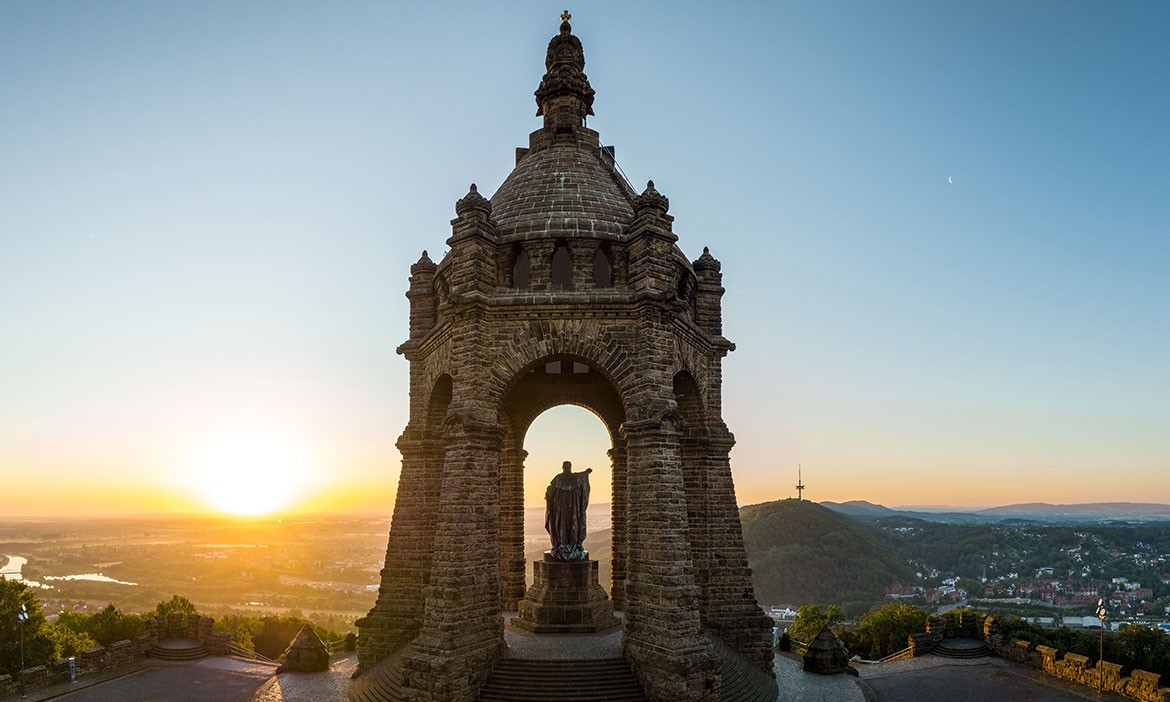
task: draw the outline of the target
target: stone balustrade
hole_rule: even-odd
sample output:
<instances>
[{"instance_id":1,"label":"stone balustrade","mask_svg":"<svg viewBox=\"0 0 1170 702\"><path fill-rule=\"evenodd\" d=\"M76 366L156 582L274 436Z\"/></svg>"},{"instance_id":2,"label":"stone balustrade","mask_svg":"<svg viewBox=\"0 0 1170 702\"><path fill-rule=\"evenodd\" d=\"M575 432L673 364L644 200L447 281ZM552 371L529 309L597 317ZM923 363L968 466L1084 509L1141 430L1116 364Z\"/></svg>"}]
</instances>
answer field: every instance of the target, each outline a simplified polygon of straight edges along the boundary
<instances>
[{"instance_id":1,"label":"stone balustrade","mask_svg":"<svg viewBox=\"0 0 1170 702\"><path fill-rule=\"evenodd\" d=\"M77 678L128 665L147 657L159 638L190 638L205 644L212 655L229 655L230 636L225 633L213 633L214 618L173 612L165 617L154 617L146 622L146 633L132 639L115 642L107 646L98 646L82 652L73 658L74 671ZM29 692L69 681L71 677L69 659L62 659L49 664L28 668L23 671L24 689ZM0 699L21 694L21 676L0 675Z\"/></svg>"}]
</instances>

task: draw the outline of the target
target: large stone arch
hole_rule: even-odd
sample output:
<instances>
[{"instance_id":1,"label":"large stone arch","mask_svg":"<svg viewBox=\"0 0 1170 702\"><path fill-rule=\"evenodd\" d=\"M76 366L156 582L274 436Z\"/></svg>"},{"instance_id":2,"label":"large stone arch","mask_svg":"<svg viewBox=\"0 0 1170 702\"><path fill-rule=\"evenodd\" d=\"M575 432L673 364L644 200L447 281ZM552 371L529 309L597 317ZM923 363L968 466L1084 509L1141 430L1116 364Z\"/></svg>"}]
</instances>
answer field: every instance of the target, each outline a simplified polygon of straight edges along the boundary
<instances>
[{"instance_id":1,"label":"large stone arch","mask_svg":"<svg viewBox=\"0 0 1170 702\"><path fill-rule=\"evenodd\" d=\"M512 385L520 381L527 372L547 359L558 357L578 360L591 366L607 378L625 405L635 389L634 365L630 362L628 345L615 337L606 324L596 319L536 319L527 321L504 339L492 370L487 388L490 400L501 401Z\"/></svg>"},{"instance_id":2,"label":"large stone arch","mask_svg":"<svg viewBox=\"0 0 1170 702\"><path fill-rule=\"evenodd\" d=\"M499 406L501 421L507 428L500 461L501 490L501 576L503 580L502 609L513 612L524 594L525 570L523 527L523 477L527 455L524 444L528 429L536 418L549 409L564 405L575 405L592 412L605 426L610 438L612 529L612 549L616 565L609 585L616 604L624 603L625 561L626 546L624 501L626 480L622 429L625 419L625 405L611 374L604 372L596 361L581 355L557 353L527 361L513 373ZM588 345L554 344L530 347L529 354L518 354L514 360L553 348L576 347L577 352L589 352Z\"/></svg>"}]
</instances>

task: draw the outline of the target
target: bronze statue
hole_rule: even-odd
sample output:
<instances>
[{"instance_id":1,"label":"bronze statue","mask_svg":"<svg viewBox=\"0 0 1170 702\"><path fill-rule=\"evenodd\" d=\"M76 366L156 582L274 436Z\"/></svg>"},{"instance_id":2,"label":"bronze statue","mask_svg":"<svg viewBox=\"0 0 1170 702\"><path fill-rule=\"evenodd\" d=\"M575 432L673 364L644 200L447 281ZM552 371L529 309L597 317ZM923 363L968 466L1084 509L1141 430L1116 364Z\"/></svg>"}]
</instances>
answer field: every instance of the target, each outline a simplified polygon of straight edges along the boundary
<instances>
[{"instance_id":1,"label":"bronze statue","mask_svg":"<svg viewBox=\"0 0 1170 702\"><path fill-rule=\"evenodd\" d=\"M564 461L562 473L555 476L546 490L546 529L550 536L552 549L546 552L546 560L567 561L588 560L588 553L582 548L586 535L586 511L589 495L589 475L592 469L573 474L571 461Z\"/></svg>"}]
</instances>

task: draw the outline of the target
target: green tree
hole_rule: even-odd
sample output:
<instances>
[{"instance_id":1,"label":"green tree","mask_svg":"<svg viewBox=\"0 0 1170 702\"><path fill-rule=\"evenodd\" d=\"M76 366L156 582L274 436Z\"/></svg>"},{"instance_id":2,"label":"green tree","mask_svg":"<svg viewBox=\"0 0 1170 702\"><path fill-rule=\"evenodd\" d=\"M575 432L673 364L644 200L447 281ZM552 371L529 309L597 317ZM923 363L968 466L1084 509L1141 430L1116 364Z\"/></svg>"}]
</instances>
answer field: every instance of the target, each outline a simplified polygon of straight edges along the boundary
<instances>
[{"instance_id":1,"label":"green tree","mask_svg":"<svg viewBox=\"0 0 1170 702\"><path fill-rule=\"evenodd\" d=\"M863 614L851 638L851 651L864 657L875 660L903 649L908 645L908 639L911 634L924 632L928 612L918 607L902 603L889 603Z\"/></svg>"},{"instance_id":2,"label":"green tree","mask_svg":"<svg viewBox=\"0 0 1170 702\"><path fill-rule=\"evenodd\" d=\"M63 626L48 623L41 631L53 642L54 648L53 660L75 656L98 645L96 641L86 633L80 633Z\"/></svg>"},{"instance_id":3,"label":"green tree","mask_svg":"<svg viewBox=\"0 0 1170 702\"><path fill-rule=\"evenodd\" d=\"M215 632L228 633L232 642L246 649L255 650L254 635L260 632L264 625L258 618L242 614L225 614L218 619L214 626Z\"/></svg>"},{"instance_id":4,"label":"green tree","mask_svg":"<svg viewBox=\"0 0 1170 702\"><path fill-rule=\"evenodd\" d=\"M124 614L113 605L109 605L93 615L69 611L63 612L59 615L56 625L70 630L78 634L87 635L99 644L106 646L118 641L132 639L145 632L145 616L136 614Z\"/></svg>"},{"instance_id":5,"label":"green tree","mask_svg":"<svg viewBox=\"0 0 1170 702\"><path fill-rule=\"evenodd\" d=\"M805 643L811 642L824 626L834 627L844 621L844 615L838 606L831 603L823 613L818 605L804 605L799 608L789 632L792 638Z\"/></svg>"},{"instance_id":6,"label":"green tree","mask_svg":"<svg viewBox=\"0 0 1170 702\"><path fill-rule=\"evenodd\" d=\"M170 600L165 600L158 603L155 612L158 616L163 617L171 613L181 613L191 615L198 615L199 613L193 603L187 597L174 594Z\"/></svg>"},{"instance_id":7,"label":"green tree","mask_svg":"<svg viewBox=\"0 0 1170 702\"><path fill-rule=\"evenodd\" d=\"M17 619L22 604L30 617L24 625L24 664L26 668L49 663L57 659L57 643L46 621L39 602L31 589L25 583L0 579L0 674L19 675L21 658L20 653L21 630Z\"/></svg>"}]
</instances>

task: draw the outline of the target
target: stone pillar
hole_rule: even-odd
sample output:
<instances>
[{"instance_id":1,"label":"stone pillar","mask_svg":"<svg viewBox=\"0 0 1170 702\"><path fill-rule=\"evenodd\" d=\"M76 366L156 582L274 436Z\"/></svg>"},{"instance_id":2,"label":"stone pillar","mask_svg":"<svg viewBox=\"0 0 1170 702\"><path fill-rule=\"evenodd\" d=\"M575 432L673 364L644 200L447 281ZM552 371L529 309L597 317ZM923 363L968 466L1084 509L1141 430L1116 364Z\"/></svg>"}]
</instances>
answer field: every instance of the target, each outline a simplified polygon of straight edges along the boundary
<instances>
[{"instance_id":1,"label":"stone pillar","mask_svg":"<svg viewBox=\"0 0 1170 702\"><path fill-rule=\"evenodd\" d=\"M436 437L428 437L408 427L397 442L402 458L402 468L377 602L367 617L359 621L359 670L365 670L416 636L421 626L427 589L430 583L436 518L439 496L439 478L445 451L443 439Z\"/></svg>"},{"instance_id":2,"label":"stone pillar","mask_svg":"<svg viewBox=\"0 0 1170 702\"><path fill-rule=\"evenodd\" d=\"M524 541L524 504L523 483L524 465L528 452L517 446L513 437L509 435L500 454L500 515L501 549L502 607L503 611L516 611L526 591Z\"/></svg>"},{"instance_id":3,"label":"stone pillar","mask_svg":"<svg viewBox=\"0 0 1170 702\"><path fill-rule=\"evenodd\" d=\"M694 583L688 533L684 483L680 463L679 429L671 417L656 418L653 411L648 419L624 424L628 453L627 490L629 551L628 555L623 650L652 702L714 702L719 699L719 664L710 643L702 633L698 607L698 589Z\"/></svg>"},{"instance_id":4,"label":"stone pillar","mask_svg":"<svg viewBox=\"0 0 1170 702\"><path fill-rule=\"evenodd\" d=\"M503 619L501 614L500 555L499 463L502 431L498 424L475 419L471 389L461 387L452 406L461 405L466 411L451 410L444 424L446 442L431 577L420 635L413 640L402 661L402 686L405 699L411 702L472 702L503 647Z\"/></svg>"},{"instance_id":5,"label":"stone pillar","mask_svg":"<svg viewBox=\"0 0 1170 702\"><path fill-rule=\"evenodd\" d=\"M554 243L550 241L536 241L534 242L525 242L524 247L529 256L530 266L530 289L534 291L546 291L551 289L551 261L555 248Z\"/></svg>"},{"instance_id":6,"label":"stone pillar","mask_svg":"<svg viewBox=\"0 0 1170 702\"><path fill-rule=\"evenodd\" d=\"M600 243L595 240L574 240L570 247L570 253L572 260L572 279L571 290L589 290L594 288L593 275L593 266L594 258Z\"/></svg>"},{"instance_id":7,"label":"stone pillar","mask_svg":"<svg viewBox=\"0 0 1170 702\"><path fill-rule=\"evenodd\" d=\"M696 579L702 590L702 613L705 618L704 625L715 633L728 645L764 671L772 672L774 660L771 643L773 622L756 603L742 532L742 527L732 477L729 454L735 439L724 427L709 430L709 436L699 440L704 488L702 498L705 504L703 515L706 539L702 547L706 550L707 559L704 568L696 567ZM692 550L699 550L699 546L692 544Z\"/></svg>"},{"instance_id":8,"label":"stone pillar","mask_svg":"<svg viewBox=\"0 0 1170 702\"><path fill-rule=\"evenodd\" d=\"M611 462L612 496L611 512L612 528L611 535L612 543L611 588L610 597L616 610L625 610L628 551L627 524L627 453L624 439L617 438L614 443L614 447L608 451Z\"/></svg>"}]
</instances>

